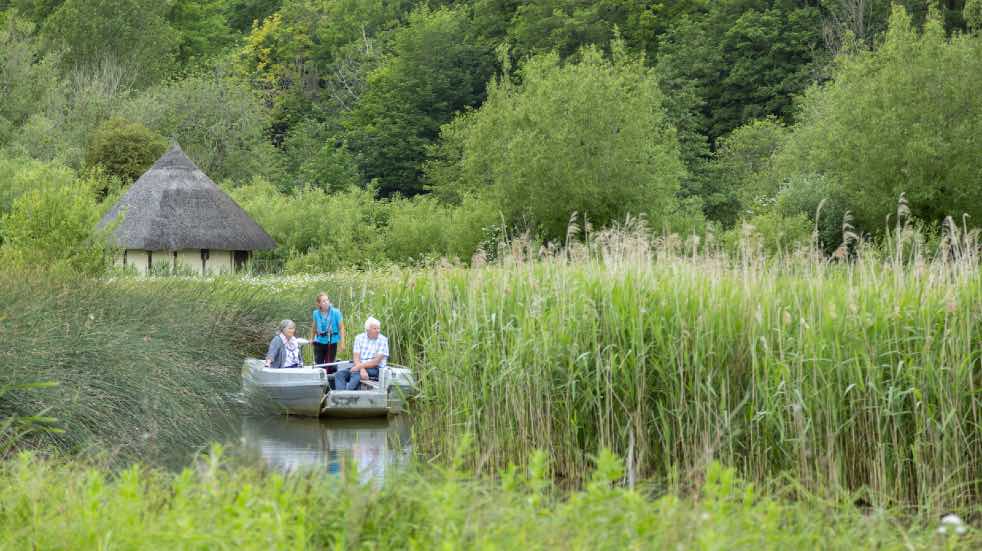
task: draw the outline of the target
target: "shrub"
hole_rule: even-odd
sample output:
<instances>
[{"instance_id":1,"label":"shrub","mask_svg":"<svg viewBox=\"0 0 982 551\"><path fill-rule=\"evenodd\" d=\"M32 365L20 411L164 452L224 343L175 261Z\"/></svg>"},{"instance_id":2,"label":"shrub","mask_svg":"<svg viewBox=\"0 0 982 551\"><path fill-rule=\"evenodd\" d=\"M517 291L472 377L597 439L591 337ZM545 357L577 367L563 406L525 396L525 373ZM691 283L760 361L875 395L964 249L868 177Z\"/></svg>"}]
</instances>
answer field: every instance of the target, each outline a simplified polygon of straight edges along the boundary
<instances>
[{"instance_id":1,"label":"shrub","mask_svg":"<svg viewBox=\"0 0 982 551\"><path fill-rule=\"evenodd\" d=\"M260 253L255 257L258 264L266 264L268 268L277 269L284 266L291 272L328 272L343 266L364 265L382 258L379 228L384 209L374 197L374 191L353 187L341 193L330 194L318 188L303 188L284 194L268 181L257 179L248 185L229 190L231 195L277 242L279 248L269 253Z\"/></svg>"},{"instance_id":2,"label":"shrub","mask_svg":"<svg viewBox=\"0 0 982 551\"><path fill-rule=\"evenodd\" d=\"M86 154L86 165L91 166L102 165L110 176L117 176L126 184L133 182L149 168L166 150L167 144L163 137L151 131L141 124L118 117L113 117L98 127L89 142Z\"/></svg>"},{"instance_id":3,"label":"shrub","mask_svg":"<svg viewBox=\"0 0 982 551\"><path fill-rule=\"evenodd\" d=\"M24 193L33 190L50 187L58 188L69 185L76 176L70 168L58 163L41 161L20 157L13 157L0 154L0 173L4 176L0 187L0 216L10 211L15 200Z\"/></svg>"},{"instance_id":4,"label":"shrub","mask_svg":"<svg viewBox=\"0 0 982 551\"><path fill-rule=\"evenodd\" d=\"M62 186L42 186L23 193L14 200L10 211L0 219L0 232L3 242L0 252L0 260L10 268L40 269L95 274L103 272L110 257L104 233L95 230L102 210L96 200L95 186L100 184L90 180L77 180Z\"/></svg>"}]
</instances>

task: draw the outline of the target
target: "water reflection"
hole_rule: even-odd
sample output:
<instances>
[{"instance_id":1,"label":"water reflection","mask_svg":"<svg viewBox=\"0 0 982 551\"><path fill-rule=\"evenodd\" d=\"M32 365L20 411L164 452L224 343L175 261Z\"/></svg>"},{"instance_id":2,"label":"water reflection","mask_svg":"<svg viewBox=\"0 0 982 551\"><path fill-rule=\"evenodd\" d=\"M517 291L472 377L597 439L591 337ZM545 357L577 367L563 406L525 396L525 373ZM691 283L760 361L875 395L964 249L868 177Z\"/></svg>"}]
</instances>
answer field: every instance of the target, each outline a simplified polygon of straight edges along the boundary
<instances>
[{"instance_id":1,"label":"water reflection","mask_svg":"<svg viewBox=\"0 0 982 551\"><path fill-rule=\"evenodd\" d=\"M244 417L242 421L242 436L245 447L258 453L265 462L274 468L286 471L302 469L321 469L331 473L339 473L350 464L356 466L363 482L383 479L387 471L406 462L411 454L410 428L408 422L402 417L367 419L320 419L282 416Z\"/></svg>"}]
</instances>

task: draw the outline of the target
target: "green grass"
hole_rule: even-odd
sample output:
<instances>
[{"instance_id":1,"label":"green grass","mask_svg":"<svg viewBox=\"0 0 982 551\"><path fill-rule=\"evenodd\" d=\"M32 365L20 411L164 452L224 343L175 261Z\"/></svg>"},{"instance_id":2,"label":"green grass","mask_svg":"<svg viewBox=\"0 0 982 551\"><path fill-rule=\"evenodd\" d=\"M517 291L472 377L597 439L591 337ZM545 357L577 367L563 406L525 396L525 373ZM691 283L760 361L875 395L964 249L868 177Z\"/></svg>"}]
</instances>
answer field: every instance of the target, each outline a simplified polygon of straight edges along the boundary
<instances>
[{"instance_id":1,"label":"green grass","mask_svg":"<svg viewBox=\"0 0 982 551\"><path fill-rule=\"evenodd\" d=\"M561 493L550 483L543 454L534 459L529 471L505 470L496 481L468 477L458 468L404 472L380 486L359 486L356 476L337 478L316 474L281 475L243 466L232 467L214 451L179 474L135 466L114 474L78 461L42 460L28 453L0 463L0 532L4 546L13 549L449 549L877 549L973 549L982 544L977 529L958 537L936 534L937 522L920 523L886 511L866 511L813 498L790 500L764 496L729 470L711 463L697 493L685 499L671 494L659 497L613 484L623 474L623 465L607 452L601 455L582 490Z\"/></svg>"},{"instance_id":2,"label":"green grass","mask_svg":"<svg viewBox=\"0 0 982 551\"><path fill-rule=\"evenodd\" d=\"M416 451L441 462L470 434L476 443L465 464L475 472L491 474L513 463L526 464L535 449L549 450L554 478L574 486L585 479L591 454L606 446L627 460L630 479L649 480L682 495L698 487L713 460L734 466L742 477L762 485L782 477L799 482L806 491L838 496L845 491L877 506L912 508L930 514L973 507L982 495L982 283L977 255L964 253L959 261L928 261L915 250L886 256L863 250L855 263L833 264L804 255L767 259L753 253L731 259L712 254L686 255L622 236L608 242L599 237L592 250L568 249L534 262L518 247L498 264L476 268L445 266L293 277L44 281L7 273L0 288L2 384L59 380L59 388L0 395L0 414L30 415L50 406L47 414L63 420L65 432L40 437L62 449L107 448L127 457L149 457L188 441L202 444L218 436L229 405L221 397L237 390L242 356L262 354L279 318L300 320L302 334L317 291L326 290L346 314L350 343L367 314L381 319L396 361L415 367L423 392L414 409Z\"/></svg>"}]
</instances>

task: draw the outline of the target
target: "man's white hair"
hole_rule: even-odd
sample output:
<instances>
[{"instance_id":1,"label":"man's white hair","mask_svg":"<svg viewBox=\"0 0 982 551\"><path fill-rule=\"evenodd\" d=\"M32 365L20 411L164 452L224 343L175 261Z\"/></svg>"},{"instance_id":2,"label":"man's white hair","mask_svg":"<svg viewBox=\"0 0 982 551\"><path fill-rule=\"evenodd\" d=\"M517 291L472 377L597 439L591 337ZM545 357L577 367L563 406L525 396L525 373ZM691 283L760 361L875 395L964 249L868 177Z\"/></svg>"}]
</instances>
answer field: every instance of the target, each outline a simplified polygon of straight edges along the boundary
<instances>
[{"instance_id":1,"label":"man's white hair","mask_svg":"<svg viewBox=\"0 0 982 551\"><path fill-rule=\"evenodd\" d=\"M373 326L379 327L380 329L380 321L377 319L373 317L369 317L365 322L365 331L367 331Z\"/></svg>"}]
</instances>

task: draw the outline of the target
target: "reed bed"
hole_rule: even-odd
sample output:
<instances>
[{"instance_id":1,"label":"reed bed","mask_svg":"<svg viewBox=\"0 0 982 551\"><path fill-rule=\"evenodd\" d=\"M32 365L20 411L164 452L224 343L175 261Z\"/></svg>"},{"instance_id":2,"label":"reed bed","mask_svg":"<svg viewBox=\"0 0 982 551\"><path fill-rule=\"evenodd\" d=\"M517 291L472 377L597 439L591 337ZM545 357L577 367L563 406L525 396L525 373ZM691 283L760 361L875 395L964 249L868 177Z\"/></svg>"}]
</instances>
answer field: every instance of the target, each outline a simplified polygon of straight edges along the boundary
<instances>
[{"instance_id":1,"label":"reed bed","mask_svg":"<svg viewBox=\"0 0 982 551\"><path fill-rule=\"evenodd\" d=\"M713 460L734 466L743 477L762 484L785 476L814 492L852 492L860 502L935 512L976 506L982 491L982 288L976 244L951 246L929 257L915 239L878 249L851 246L848 258L831 262L808 250L768 258L750 245L733 257L668 238L651 245L641 234L598 235L586 244L543 253L517 240L492 263L468 268L449 265L290 277L162 278L40 283L10 276L0 288L2 354L6 367L0 384L55 380L62 386L42 391L33 403L25 392L0 396L0 410L28 415L45 409L65 422L66 433L44 437L66 449L89 443L140 451L147 440L164 449L181 439L208 440L211 421L222 418L222 394L237 391L242 357L262 354L279 318L297 319L303 335L316 292L325 290L345 313L350 343L368 314L381 319L396 361L416 368L422 393L413 410L417 448L426 458L448 458L464 437L475 440L468 467L492 474L511 463L526 464L535 450L547 450L555 478L574 484L584 481L591 456L604 446L627 459L627 483L651 479L674 491L698 488Z\"/></svg>"},{"instance_id":2,"label":"reed bed","mask_svg":"<svg viewBox=\"0 0 982 551\"><path fill-rule=\"evenodd\" d=\"M976 549L980 543L979 531L961 524L948 524L940 535L938 521L918 522L887 512L866 513L850 505L836 504L813 498L792 501L763 496L729 470L712 464L696 495L683 498L672 495L653 498L643 491L617 485L624 466L609 454L602 454L582 490L558 493L546 474L545 463L538 457L529 470L505 470L496 481L473 478L458 468L404 472L379 487L358 485L356 476L334 478L315 473L281 474L230 464L215 451L179 473L134 466L115 474L75 461L40 460L29 453L0 463L0 534L11 549L519 549L814 549Z\"/></svg>"},{"instance_id":3,"label":"reed bed","mask_svg":"<svg viewBox=\"0 0 982 551\"><path fill-rule=\"evenodd\" d=\"M414 410L418 447L429 456L446 457L466 434L476 439L470 466L490 473L514 461L523 465L535 450L549 450L557 478L581 482L592 454L606 446L628 459L628 478L661 480L674 490L698 485L708 464L718 459L757 483L788 476L813 491L854 492L858 501L938 512L978 504L982 489L982 286L975 247L928 259L917 246L859 250L852 260L832 263L807 250L770 259L754 251L735 257L709 253L685 254L682 247L655 247L620 236L585 252L567 249L532 260L528 250L509 253L498 263L480 268L451 267L300 278L287 281L261 279L248 284L302 303L325 288L346 312L353 328L370 313L381 319L394 347L394 358L416 368L423 393Z\"/></svg>"},{"instance_id":4,"label":"reed bed","mask_svg":"<svg viewBox=\"0 0 982 551\"><path fill-rule=\"evenodd\" d=\"M124 463L138 459L168 461L183 465L196 446L207 446L211 440L222 440L233 418L232 399L240 387L231 370L234 364L229 353L254 340L250 311L223 306L231 298L225 289L219 302L214 288L177 280L158 280L152 286L138 280L65 280L35 273L0 272L0 386L0 418L29 420L41 413L57 423L38 426L16 445L107 456ZM31 388L38 382L46 383L44 388Z\"/></svg>"}]
</instances>

